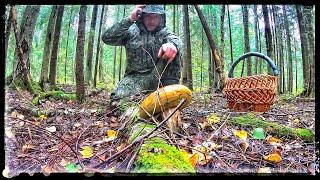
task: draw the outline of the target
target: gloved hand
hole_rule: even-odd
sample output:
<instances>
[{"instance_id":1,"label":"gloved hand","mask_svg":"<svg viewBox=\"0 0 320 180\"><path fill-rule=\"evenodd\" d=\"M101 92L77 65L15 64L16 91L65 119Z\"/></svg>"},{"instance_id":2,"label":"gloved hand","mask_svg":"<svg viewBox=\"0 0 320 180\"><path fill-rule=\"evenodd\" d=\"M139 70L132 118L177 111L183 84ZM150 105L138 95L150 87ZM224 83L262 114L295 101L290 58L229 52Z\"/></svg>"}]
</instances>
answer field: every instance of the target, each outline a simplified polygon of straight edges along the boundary
<instances>
[{"instance_id":1,"label":"gloved hand","mask_svg":"<svg viewBox=\"0 0 320 180\"><path fill-rule=\"evenodd\" d=\"M131 13L131 14L130 18L132 22L134 22L138 20L139 19L138 14L139 12L142 13L142 8L143 8L147 5L136 5L136 6Z\"/></svg>"},{"instance_id":2,"label":"gloved hand","mask_svg":"<svg viewBox=\"0 0 320 180\"><path fill-rule=\"evenodd\" d=\"M174 60L174 59L177 53L177 49L174 44L170 43L165 43L167 44L163 44L159 50L158 54L158 58L160 58L167 59L169 64L170 63Z\"/></svg>"}]
</instances>

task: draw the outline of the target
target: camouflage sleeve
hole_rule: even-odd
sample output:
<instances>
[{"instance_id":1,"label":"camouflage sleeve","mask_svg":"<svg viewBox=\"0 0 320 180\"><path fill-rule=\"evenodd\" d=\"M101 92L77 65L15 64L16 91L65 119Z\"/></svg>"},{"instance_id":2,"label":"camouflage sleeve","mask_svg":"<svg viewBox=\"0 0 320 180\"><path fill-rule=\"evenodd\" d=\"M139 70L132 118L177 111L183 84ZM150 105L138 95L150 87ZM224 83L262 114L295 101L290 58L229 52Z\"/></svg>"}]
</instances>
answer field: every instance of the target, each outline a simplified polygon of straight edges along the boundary
<instances>
[{"instance_id":1,"label":"camouflage sleeve","mask_svg":"<svg viewBox=\"0 0 320 180\"><path fill-rule=\"evenodd\" d=\"M122 19L121 21L116 23L109 28L103 33L102 38L103 42L109 45L113 45L118 46L125 45L125 44L129 37L128 29L133 23L130 19L129 17Z\"/></svg>"}]
</instances>

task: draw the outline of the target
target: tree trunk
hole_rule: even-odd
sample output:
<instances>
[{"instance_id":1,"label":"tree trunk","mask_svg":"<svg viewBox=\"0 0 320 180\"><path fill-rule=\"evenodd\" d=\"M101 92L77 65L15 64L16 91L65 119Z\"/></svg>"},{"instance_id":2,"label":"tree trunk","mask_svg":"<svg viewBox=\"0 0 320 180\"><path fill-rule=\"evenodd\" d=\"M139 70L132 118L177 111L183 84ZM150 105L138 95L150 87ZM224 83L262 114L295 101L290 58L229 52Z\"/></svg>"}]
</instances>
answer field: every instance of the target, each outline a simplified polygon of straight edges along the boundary
<instances>
[{"instance_id":1,"label":"tree trunk","mask_svg":"<svg viewBox=\"0 0 320 180\"><path fill-rule=\"evenodd\" d=\"M75 74L76 80L76 92L77 100L80 102L84 101L85 95L84 76L83 69L84 47L85 37L86 15L87 7L86 5L81 5L79 15L78 35L77 40L76 59L76 70Z\"/></svg>"},{"instance_id":2,"label":"tree trunk","mask_svg":"<svg viewBox=\"0 0 320 180\"><path fill-rule=\"evenodd\" d=\"M100 49L101 42L100 44L101 37L102 21L104 19L103 15L104 17L104 10L105 6L103 5L102 4L102 8L100 20L101 20L100 22L98 36L97 46L96 55L96 59L94 73L94 82L93 84L96 89L97 78L98 66ZM101 65L99 66L102 66L102 62Z\"/></svg>"},{"instance_id":3,"label":"tree trunk","mask_svg":"<svg viewBox=\"0 0 320 180\"><path fill-rule=\"evenodd\" d=\"M248 13L248 9L247 5L242 5L243 14L243 18L244 34L245 49L245 53L250 52L250 47L249 36ZM251 59L249 56L247 59L247 76L251 76L252 74L252 70Z\"/></svg>"},{"instance_id":4,"label":"tree trunk","mask_svg":"<svg viewBox=\"0 0 320 180\"><path fill-rule=\"evenodd\" d=\"M287 45L288 55L288 67L289 75L288 73L289 78L288 83L288 91L292 93L293 91L293 68L292 61L291 44L291 37L289 29L289 25L286 10L286 6L284 5L282 6L283 10L284 20L285 24L286 36Z\"/></svg>"},{"instance_id":5,"label":"tree trunk","mask_svg":"<svg viewBox=\"0 0 320 180\"><path fill-rule=\"evenodd\" d=\"M99 56L100 54L99 61L99 81L101 81L105 82L105 80L104 76L105 76L103 60L104 60L104 44L100 39L100 51ZM106 28L107 15L108 11L108 7L106 4L103 17L102 27L101 32L104 32Z\"/></svg>"},{"instance_id":6,"label":"tree trunk","mask_svg":"<svg viewBox=\"0 0 320 180\"><path fill-rule=\"evenodd\" d=\"M259 36L258 31L259 31L258 28L258 19L259 19L257 11L257 5L253 5L254 19L254 25L255 41L255 51L258 52L259 52L259 43L258 34ZM260 59L257 57L255 57L255 72L253 73L258 74L258 64L260 63Z\"/></svg>"},{"instance_id":7,"label":"tree trunk","mask_svg":"<svg viewBox=\"0 0 320 180\"><path fill-rule=\"evenodd\" d=\"M93 52L93 48L95 33L96 23L97 15L98 5L94 5L92 13L92 17L91 22L90 31L88 45L86 69L86 74L85 83L89 85L91 84L92 80L92 66Z\"/></svg>"},{"instance_id":8,"label":"tree trunk","mask_svg":"<svg viewBox=\"0 0 320 180\"><path fill-rule=\"evenodd\" d=\"M117 52L117 48L115 45L114 50L114 54L113 69L113 83L115 86L116 78L116 66Z\"/></svg>"},{"instance_id":9,"label":"tree trunk","mask_svg":"<svg viewBox=\"0 0 320 180\"><path fill-rule=\"evenodd\" d=\"M48 75L49 61L51 56L50 52L51 53L53 38L55 28L55 24L57 15L57 5L53 5L48 23L47 30L46 38L44 47L44 51L42 65L40 78L39 82L41 87L43 88L44 87L44 83L48 83L49 79L48 78L49 73Z\"/></svg>"},{"instance_id":10,"label":"tree trunk","mask_svg":"<svg viewBox=\"0 0 320 180\"><path fill-rule=\"evenodd\" d=\"M4 56L7 61L7 52L8 44L10 36L11 28L12 30L11 26L12 27L11 23L12 15L10 12L11 10L9 12L9 16L7 20L5 34L5 56Z\"/></svg>"},{"instance_id":11,"label":"tree trunk","mask_svg":"<svg viewBox=\"0 0 320 180\"><path fill-rule=\"evenodd\" d=\"M175 18L176 20L176 5L173 5L173 17L172 21L173 25L173 32L176 33Z\"/></svg>"},{"instance_id":12,"label":"tree trunk","mask_svg":"<svg viewBox=\"0 0 320 180\"><path fill-rule=\"evenodd\" d=\"M313 24L313 6L304 6L303 11L303 12L305 19L305 25L308 39L308 43L309 51L309 69L310 67L309 76L309 80L307 93L307 97L315 97L315 68L314 70L315 64L315 44Z\"/></svg>"},{"instance_id":13,"label":"tree trunk","mask_svg":"<svg viewBox=\"0 0 320 180\"><path fill-rule=\"evenodd\" d=\"M231 31L232 33L231 26L231 19L229 9L229 5L227 5L228 19L229 33L230 47L230 51L231 59L230 68L233 63L233 55L232 40L232 35Z\"/></svg>"},{"instance_id":14,"label":"tree trunk","mask_svg":"<svg viewBox=\"0 0 320 180\"><path fill-rule=\"evenodd\" d=\"M302 12L301 5L296 5L297 16L298 20L299 29L301 44L302 57L303 67L303 81L304 91L302 94L302 96L306 96L309 85L309 76L310 72L309 65L310 58L309 54L309 50L308 37L306 29L306 23L304 17L306 15L302 14Z\"/></svg>"},{"instance_id":15,"label":"tree trunk","mask_svg":"<svg viewBox=\"0 0 320 180\"><path fill-rule=\"evenodd\" d=\"M54 32L53 46L52 47L50 65L49 81L52 87L56 85L56 79L57 61L59 48L60 38L61 29L62 23L62 19L64 11L64 5L58 5L57 12L58 10L57 15Z\"/></svg>"},{"instance_id":16,"label":"tree trunk","mask_svg":"<svg viewBox=\"0 0 320 180\"><path fill-rule=\"evenodd\" d=\"M220 24L220 33L221 39L220 50L221 48L220 54L221 60L223 63L225 58L224 53L224 28L225 30L224 26L225 12L225 5L221 5L221 9Z\"/></svg>"},{"instance_id":17,"label":"tree trunk","mask_svg":"<svg viewBox=\"0 0 320 180\"><path fill-rule=\"evenodd\" d=\"M203 67L204 51L204 33L202 30L201 37L201 53L200 68L200 92L202 92L203 82Z\"/></svg>"},{"instance_id":18,"label":"tree trunk","mask_svg":"<svg viewBox=\"0 0 320 180\"><path fill-rule=\"evenodd\" d=\"M66 76L67 72L67 68L68 56L68 49L69 37L70 27L73 15L72 16L73 11L72 6L70 7L71 9L69 23L69 24L67 32L67 39L66 46L65 61L65 78L64 80L66 84L66 80L67 74Z\"/></svg>"},{"instance_id":19,"label":"tree trunk","mask_svg":"<svg viewBox=\"0 0 320 180\"><path fill-rule=\"evenodd\" d=\"M216 68L216 70L219 75L219 85L220 85L219 89L222 90L225 84L226 78L225 80L224 69L224 65L222 60L221 60L219 55L212 35L209 29L207 22L206 22L202 12L199 7L198 5L194 5L195 8L197 12L203 27L209 42L209 44L213 53L213 58L215 62Z\"/></svg>"},{"instance_id":20,"label":"tree trunk","mask_svg":"<svg viewBox=\"0 0 320 180\"><path fill-rule=\"evenodd\" d=\"M184 39L184 43L186 46L184 57L184 73L186 76L186 81L183 81L184 85L185 83L189 89L193 90L193 85L192 80L193 82L192 75L192 69L191 52L190 33L188 8L188 5L183 5L183 29Z\"/></svg>"},{"instance_id":21,"label":"tree trunk","mask_svg":"<svg viewBox=\"0 0 320 180\"><path fill-rule=\"evenodd\" d=\"M26 62L27 69L29 70L28 63L29 65L29 60L32 50L32 45L34 33L35 28L37 19L39 15L40 7L40 5L27 5L24 12L22 21L19 29L16 29L19 37L18 38L18 43L21 47L23 52L23 58ZM21 71L20 59L19 54L20 49L16 46L14 57L13 80L18 80L22 79L20 71Z\"/></svg>"},{"instance_id":22,"label":"tree trunk","mask_svg":"<svg viewBox=\"0 0 320 180\"><path fill-rule=\"evenodd\" d=\"M275 59L273 57L273 47L271 31L269 19L269 17L267 5L262 5L262 9L264 18L265 26L265 35L267 50L267 57L268 55L271 59ZM268 74L269 74L273 73L271 71L271 68L268 64Z\"/></svg>"},{"instance_id":23,"label":"tree trunk","mask_svg":"<svg viewBox=\"0 0 320 180\"><path fill-rule=\"evenodd\" d=\"M28 41L27 37L33 37L35 24L39 14L40 6L34 6L34 8L28 8L29 6L28 5L26 9L27 13L25 17L25 22L29 21L28 20L28 19L33 21L29 24L31 26L23 26L27 24L21 24L24 25L20 28L24 28L20 31L20 36L19 36L17 24L17 15L15 6L12 6L10 11L11 17L11 22L13 26L14 33L16 41L16 48L18 51L18 56L16 68L14 71L13 76L13 85L16 86L16 85L24 89L26 88L29 92L33 94L34 90L31 84L31 82L28 70L26 63L26 59L29 58L29 52L32 50L28 47L32 47L32 41ZM19 39L21 38L25 38L23 40ZM24 34L27 33L29 34Z\"/></svg>"}]
</instances>

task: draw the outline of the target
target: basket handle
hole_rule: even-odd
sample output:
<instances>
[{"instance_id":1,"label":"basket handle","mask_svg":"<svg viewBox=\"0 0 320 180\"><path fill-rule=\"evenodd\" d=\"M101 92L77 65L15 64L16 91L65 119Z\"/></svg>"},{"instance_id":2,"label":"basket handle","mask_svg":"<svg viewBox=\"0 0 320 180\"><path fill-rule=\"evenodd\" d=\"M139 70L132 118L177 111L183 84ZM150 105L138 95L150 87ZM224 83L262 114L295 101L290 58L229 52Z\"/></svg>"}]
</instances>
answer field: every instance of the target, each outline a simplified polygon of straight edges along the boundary
<instances>
[{"instance_id":1,"label":"basket handle","mask_svg":"<svg viewBox=\"0 0 320 180\"><path fill-rule=\"evenodd\" d=\"M271 66L274 76L278 76L279 75L279 71L277 67L273 61L272 59L265 55L261 53L257 52L251 52L247 53L243 55L234 62L231 67L229 71L228 77L231 78L233 78L233 71L236 65L242 60L243 60L248 57L252 56L256 56L261 58L267 61L270 66Z\"/></svg>"}]
</instances>

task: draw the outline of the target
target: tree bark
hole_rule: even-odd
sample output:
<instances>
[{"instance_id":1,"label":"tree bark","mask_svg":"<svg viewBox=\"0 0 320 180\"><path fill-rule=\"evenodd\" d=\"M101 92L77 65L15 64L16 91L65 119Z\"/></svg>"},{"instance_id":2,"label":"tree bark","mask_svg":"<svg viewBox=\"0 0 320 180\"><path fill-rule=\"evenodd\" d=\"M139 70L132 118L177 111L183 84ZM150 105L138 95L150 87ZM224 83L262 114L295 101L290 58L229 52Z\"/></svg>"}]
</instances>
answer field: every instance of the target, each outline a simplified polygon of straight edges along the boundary
<instances>
[{"instance_id":1,"label":"tree bark","mask_svg":"<svg viewBox=\"0 0 320 180\"><path fill-rule=\"evenodd\" d=\"M225 78L223 61L221 59L219 55L212 35L210 31L207 23L203 15L203 14L198 5L194 5L195 8L197 12L203 27L209 42L210 47L212 51L213 58L215 62L216 68L216 70L219 75L219 89L222 90L225 84L226 79Z\"/></svg>"},{"instance_id":2,"label":"tree bark","mask_svg":"<svg viewBox=\"0 0 320 180\"><path fill-rule=\"evenodd\" d=\"M288 91L292 93L293 91L293 67L292 60L291 43L291 37L289 29L289 25L286 11L286 6L284 5L282 6L283 12L285 25L286 35L287 46L288 56L288 74L289 78L288 83Z\"/></svg>"},{"instance_id":3,"label":"tree bark","mask_svg":"<svg viewBox=\"0 0 320 180\"><path fill-rule=\"evenodd\" d=\"M20 31L20 37L19 36L17 24L17 15L16 11L15 6L12 6L10 10L11 18L11 22L13 26L14 33L16 41L16 49L18 49L18 54L19 60L17 63L17 67L14 71L13 79L14 85L16 85L24 89L25 87L30 93L34 94L34 90L31 84L31 82L28 70L26 63L26 59L28 58L28 54L26 57L25 53L29 51L30 52L29 48L27 47L31 47L25 39L21 40L20 38L24 38L26 37L23 33L28 32L28 28L30 28L34 30L35 23L39 14L40 6L37 6L28 13L34 12L32 13L34 14L26 14L30 16L24 18L28 19L29 18L34 20L34 22L29 26L24 27L25 29ZM31 10L27 8L26 8L26 10ZM33 34L35 32L29 32Z\"/></svg>"},{"instance_id":4,"label":"tree bark","mask_svg":"<svg viewBox=\"0 0 320 180\"><path fill-rule=\"evenodd\" d=\"M101 37L102 21L103 21L104 11L105 6L103 5L102 4L102 8L100 20L101 20L100 22L98 36L97 46L96 55L96 59L94 73L94 80L93 84L96 89L97 78L98 66L100 49L101 42L100 44ZM101 65L99 66L102 66L102 62Z\"/></svg>"},{"instance_id":5,"label":"tree bark","mask_svg":"<svg viewBox=\"0 0 320 180\"><path fill-rule=\"evenodd\" d=\"M27 69L29 70L28 63L29 65L29 60L32 50L32 45L34 33L35 28L37 19L39 15L40 7L40 5L27 5L24 12L20 27L19 29L16 29L19 37L17 38L19 39L18 43L21 47L23 52L23 58L26 62ZM20 61L19 49L16 45L14 57L13 79L17 79L15 80L21 79L20 74L21 76L20 70L21 72Z\"/></svg>"},{"instance_id":6,"label":"tree bark","mask_svg":"<svg viewBox=\"0 0 320 180\"><path fill-rule=\"evenodd\" d=\"M173 21L172 19L173 27L173 32L176 33L175 18L176 20L176 5L173 5Z\"/></svg>"},{"instance_id":7,"label":"tree bark","mask_svg":"<svg viewBox=\"0 0 320 180\"><path fill-rule=\"evenodd\" d=\"M269 16L268 9L267 5L262 5L262 9L264 18L265 26L265 35L267 50L267 57L268 55L271 59L275 59L273 57L273 44L272 40L271 29L269 20ZM268 64L268 74L271 74L271 68Z\"/></svg>"},{"instance_id":8,"label":"tree bark","mask_svg":"<svg viewBox=\"0 0 320 180\"><path fill-rule=\"evenodd\" d=\"M229 32L230 49L231 61L230 66L230 68L233 63L233 55L232 40L232 35L231 31L232 33L231 26L231 19L229 9L229 5L227 5L228 18Z\"/></svg>"},{"instance_id":9,"label":"tree bark","mask_svg":"<svg viewBox=\"0 0 320 180\"><path fill-rule=\"evenodd\" d=\"M243 18L244 34L245 49L245 53L250 52L250 48L249 35L249 27L248 23L249 25L248 18L248 9L247 5L242 5L243 14ZM250 76L252 75L252 68L251 59L249 56L247 59L247 75Z\"/></svg>"},{"instance_id":10,"label":"tree bark","mask_svg":"<svg viewBox=\"0 0 320 180\"><path fill-rule=\"evenodd\" d=\"M73 15L72 13L73 13L72 9L73 10L71 6L71 9L69 23L68 29L67 32L67 38L66 47L66 51L65 56L66 54L65 59L65 78L64 80L66 84L67 69L68 55L68 50L69 36L70 28Z\"/></svg>"},{"instance_id":11,"label":"tree bark","mask_svg":"<svg viewBox=\"0 0 320 180\"><path fill-rule=\"evenodd\" d=\"M51 86L55 86L56 84L56 80L57 62L59 49L60 37L62 23L62 19L64 11L64 5L58 5L57 12L57 16L55 26L53 43L51 53L50 67L49 80Z\"/></svg>"},{"instance_id":12,"label":"tree bark","mask_svg":"<svg viewBox=\"0 0 320 180\"><path fill-rule=\"evenodd\" d=\"M255 42L255 51L258 52L259 52L259 43L258 34L259 36L258 31L259 31L258 28L258 19L259 19L257 11L257 5L253 5L254 19L254 26ZM259 67L258 65L260 62L258 57L255 57L255 69L254 73L257 74L258 74L258 67Z\"/></svg>"},{"instance_id":13,"label":"tree bark","mask_svg":"<svg viewBox=\"0 0 320 180\"><path fill-rule=\"evenodd\" d=\"M57 5L53 5L52 8L49 20L48 22L47 31L45 43L44 50L41 72L40 78L39 82L41 87L43 88L44 84L42 83L48 83L49 79L48 80L48 75L49 61L51 56L51 52L54 32L56 19L57 15Z\"/></svg>"},{"instance_id":14,"label":"tree bark","mask_svg":"<svg viewBox=\"0 0 320 180\"><path fill-rule=\"evenodd\" d=\"M304 18L304 14L302 14L302 9L301 5L296 5L296 9L298 21L299 29L301 44L302 57L303 71L303 82L304 90L302 94L302 96L306 96L307 95L307 91L309 87L309 76L310 72L309 65L310 57L308 52L309 52L308 36L307 34L306 27L306 23Z\"/></svg>"},{"instance_id":15,"label":"tree bark","mask_svg":"<svg viewBox=\"0 0 320 180\"><path fill-rule=\"evenodd\" d=\"M81 5L79 15L78 35L77 40L76 59L76 70L75 74L76 80L76 92L77 100L80 102L84 101L85 95L84 76L83 69L84 47L85 37L86 15L87 7L86 5Z\"/></svg>"},{"instance_id":16,"label":"tree bark","mask_svg":"<svg viewBox=\"0 0 320 180\"><path fill-rule=\"evenodd\" d=\"M94 5L92 13L92 17L91 22L90 31L88 45L86 69L86 74L85 83L89 85L91 84L92 80L92 66L93 52L93 48L95 33L96 23L97 17L98 5Z\"/></svg>"},{"instance_id":17,"label":"tree bark","mask_svg":"<svg viewBox=\"0 0 320 180\"><path fill-rule=\"evenodd\" d=\"M193 90L192 68L191 53L190 33L189 21L188 6L189 5L183 5L183 29L184 39L184 43L186 46L186 48L184 56L184 71L183 71L186 78L183 82L189 89Z\"/></svg>"},{"instance_id":18,"label":"tree bark","mask_svg":"<svg viewBox=\"0 0 320 180\"><path fill-rule=\"evenodd\" d=\"M9 16L7 20L5 34L5 56L4 56L6 60L7 58L7 52L8 44L9 40L12 27L11 18L12 20L12 14L10 13L11 9L9 12Z\"/></svg>"},{"instance_id":19,"label":"tree bark","mask_svg":"<svg viewBox=\"0 0 320 180\"><path fill-rule=\"evenodd\" d=\"M305 19L305 24L308 40L308 45L309 49L308 49L310 53L308 53L309 55L309 69L310 67L309 76L309 80L307 93L307 97L315 97L315 68L314 70L315 64L315 44L313 24L313 6L305 6L304 5L303 12Z\"/></svg>"},{"instance_id":20,"label":"tree bark","mask_svg":"<svg viewBox=\"0 0 320 180\"><path fill-rule=\"evenodd\" d=\"M224 32L225 34L224 29L225 29L224 27L225 11L225 5L221 5L221 9L220 22L220 33L221 39L220 50L221 48L220 53L221 60L223 63L225 58L224 53L224 45L225 47L224 40Z\"/></svg>"}]
</instances>

